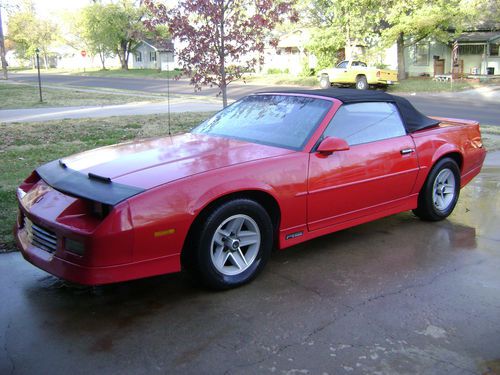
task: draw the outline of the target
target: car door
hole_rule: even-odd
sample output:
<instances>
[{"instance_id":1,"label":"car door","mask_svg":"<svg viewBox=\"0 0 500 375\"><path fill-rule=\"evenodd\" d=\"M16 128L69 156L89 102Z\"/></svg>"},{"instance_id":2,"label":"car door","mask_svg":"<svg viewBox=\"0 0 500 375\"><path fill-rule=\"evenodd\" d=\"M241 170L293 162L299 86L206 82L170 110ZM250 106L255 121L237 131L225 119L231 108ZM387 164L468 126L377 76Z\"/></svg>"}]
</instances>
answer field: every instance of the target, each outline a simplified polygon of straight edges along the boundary
<instances>
[{"instance_id":1,"label":"car door","mask_svg":"<svg viewBox=\"0 0 500 375\"><path fill-rule=\"evenodd\" d=\"M312 152L309 159L307 220L309 230L316 230L371 214L396 205L409 196L415 182L419 167L413 140L406 132L396 106L392 103L382 103L356 103L341 106L325 130L323 137L330 136L345 139L350 146L348 150L338 151L328 155Z\"/></svg>"},{"instance_id":2,"label":"car door","mask_svg":"<svg viewBox=\"0 0 500 375\"><path fill-rule=\"evenodd\" d=\"M340 83L344 83L348 82L349 76L350 61L345 60L338 64L336 68L336 73L335 82Z\"/></svg>"}]
</instances>

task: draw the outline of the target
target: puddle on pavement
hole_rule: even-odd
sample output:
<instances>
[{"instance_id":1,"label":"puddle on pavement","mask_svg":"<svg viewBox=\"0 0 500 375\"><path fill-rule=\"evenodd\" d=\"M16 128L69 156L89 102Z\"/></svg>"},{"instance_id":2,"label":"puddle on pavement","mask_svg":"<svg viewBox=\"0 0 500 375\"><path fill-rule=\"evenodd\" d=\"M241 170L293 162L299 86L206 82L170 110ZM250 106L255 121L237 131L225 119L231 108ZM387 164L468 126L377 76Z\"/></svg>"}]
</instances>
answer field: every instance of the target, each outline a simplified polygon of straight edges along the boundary
<instances>
[{"instance_id":1,"label":"puddle on pavement","mask_svg":"<svg viewBox=\"0 0 500 375\"><path fill-rule=\"evenodd\" d=\"M498 160L492 160L488 154L489 165L495 165L483 168L482 172L469 183L466 187L461 190L459 200L454 212L447 221L457 222L464 225L475 228L477 237L496 241L500 241L500 234L498 230L498 222L500 218L500 166L500 153L497 151Z\"/></svg>"},{"instance_id":2,"label":"puddle on pavement","mask_svg":"<svg viewBox=\"0 0 500 375\"><path fill-rule=\"evenodd\" d=\"M51 275L47 275L38 279L38 288L49 291L54 290L63 290L67 292L80 295L83 294L96 294L96 291L98 291L99 287L93 287L82 285L76 284L63 280Z\"/></svg>"}]
</instances>

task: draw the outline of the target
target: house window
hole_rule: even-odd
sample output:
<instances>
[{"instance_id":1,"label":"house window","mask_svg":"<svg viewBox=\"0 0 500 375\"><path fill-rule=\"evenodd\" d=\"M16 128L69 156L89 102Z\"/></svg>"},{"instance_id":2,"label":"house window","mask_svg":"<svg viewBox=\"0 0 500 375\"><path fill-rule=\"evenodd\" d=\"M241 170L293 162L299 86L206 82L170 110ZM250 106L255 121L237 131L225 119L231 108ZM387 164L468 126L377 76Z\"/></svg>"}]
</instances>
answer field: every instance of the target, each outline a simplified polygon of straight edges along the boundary
<instances>
[{"instance_id":1,"label":"house window","mask_svg":"<svg viewBox=\"0 0 500 375\"><path fill-rule=\"evenodd\" d=\"M499 44L490 44L490 56L499 56Z\"/></svg>"},{"instance_id":2,"label":"house window","mask_svg":"<svg viewBox=\"0 0 500 375\"><path fill-rule=\"evenodd\" d=\"M156 52L152 51L154 52L150 52L150 61L154 61L155 63L156 59Z\"/></svg>"},{"instance_id":3,"label":"house window","mask_svg":"<svg viewBox=\"0 0 500 375\"><path fill-rule=\"evenodd\" d=\"M473 45L459 45L459 56L462 55L482 55L485 51L485 45L483 44L477 44Z\"/></svg>"},{"instance_id":4,"label":"house window","mask_svg":"<svg viewBox=\"0 0 500 375\"><path fill-rule=\"evenodd\" d=\"M136 62L142 62L142 53L140 52L136 52L135 56Z\"/></svg>"},{"instance_id":5,"label":"house window","mask_svg":"<svg viewBox=\"0 0 500 375\"><path fill-rule=\"evenodd\" d=\"M429 44L427 43L420 43L415 45L414 65L423 65L427 66L429 63Z\"/></svg>"}]
</instances>

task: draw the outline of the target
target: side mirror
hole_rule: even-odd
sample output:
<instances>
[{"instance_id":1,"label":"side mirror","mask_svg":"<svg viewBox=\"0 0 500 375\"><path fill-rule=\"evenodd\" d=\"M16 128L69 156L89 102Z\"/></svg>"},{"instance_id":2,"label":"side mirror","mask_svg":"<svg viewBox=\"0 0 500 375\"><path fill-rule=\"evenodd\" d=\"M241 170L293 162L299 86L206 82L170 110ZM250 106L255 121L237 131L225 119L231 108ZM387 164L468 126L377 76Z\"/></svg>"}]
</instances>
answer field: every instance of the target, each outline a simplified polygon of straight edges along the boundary
<instances>
[{"instance_id":1,"label":"side mirror","mask_svg":"<svg viewBox=\"0 0 500 375\"><path fill-rule=\"evenodd\" d=\"M344 139L333 137L326 137L319 145L317 149L317 152L324 154L330 154L336 151L341 151L350 149L348 144Z\"/></svg>"}]
</instances>

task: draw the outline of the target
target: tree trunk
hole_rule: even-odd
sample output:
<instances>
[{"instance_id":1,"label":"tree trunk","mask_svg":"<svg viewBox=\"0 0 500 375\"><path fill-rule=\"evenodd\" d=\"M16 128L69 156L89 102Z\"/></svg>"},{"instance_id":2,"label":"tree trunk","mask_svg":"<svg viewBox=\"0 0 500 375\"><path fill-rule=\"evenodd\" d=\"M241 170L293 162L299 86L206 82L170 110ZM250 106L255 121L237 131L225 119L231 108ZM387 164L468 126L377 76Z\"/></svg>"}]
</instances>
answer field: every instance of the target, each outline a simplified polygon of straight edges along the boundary
<instances>
[{"instance_id":1,"label":"tree trunk","mask_svg":"<svg viewBox=\"0 0 500 375\"><path fill-rule=\"evenodd\" d=\"M125 60L126 52L126 48L122 45L115 52L119 59L121 67L121 69L126 70L128 70L128 62L129 61Z\"/></svg>"},{"instance_id":2,"label":"tree trunk","mask_svg":"<svg viewBox=\"0 0 500 375\"><path fill-rule=\"evenodd\" d=\"M104 70L106 70L105 65L105 54L102 50L101 52L100 50L99 55L101 62L103 71Z\"/></svg>"},{"instance_id":3,"label":"tree trunk","mask_svg":"<svg viewBox=\"0 0 500 375\"><path fill-rule=\"evenodd\" d=\"M44 62L45 70L48 70L48 64L47 55L48 54L44 53Z\"/></svg>"},{"instance_id":4,"label":"tree trunk","mask_svg":"<svg viewBox=\"0 0 500 375\"><path fill-rule=\"evenodd\" d=\"M352 60L353 56L352 55L352 45L350 29L349 22L347 22L346 29L346 36L345 34L346 40L345 51L347 61L348 60Z\"/></svg>"},{"instance_id":5,"label":"tree trunk","mask_svg":"<svg viewBox=\"0 0 500 375\"><path fill-rule=\"evenodd\" d=\"M128 63L123 57L121 60L121 69L126 70L128 70Z\"/></svg>"},{"instance_id":6,"label":"tree trunk","mask_svg":"<svg viewBox=\"0 0 500 375\"><path fill-rule=\"evenodd\" d=\"M398 37L397 42L397 54L398 76L398 80L402 80L406 79L405 63L404 56L404 33L401 32Z\"/></svg>"},{"instance_id":7,"label":"tree trunk","mask_svg":"<svg viewBox=\"0 0 500 375\"><path fill-rule=\"evenodd\" d=\"M126 59L126 54L128 53L124 50L121 51L122 55L120 57L121 69L126 70L128 70L128 59Z\"/></svg>"},{"instance_id":8,"label":"tree trunk","mask_svg":"<svg viewBox=\"0 0 500 375\"><path fill-rule=\"evenodd\" d=\"M226 80L225 61L225 52L224 21L224 3L222 0L221 5L221 17L220 32L220 36L221 40L220 41L219 62L220 66L221 82L220 87L222 95L223 104L223 108L226 108L228 104L227 97L227 84Z\"/></svg>"},{"instance_id":9,"label":"tree trunk","mask_svg":"<svg viewBox=\"0 0 500 375\"><path fill-rule=\"evenodd\" d=\"M132 42L130 40L126 45L126 47L124 53L125 69L128 70L128 65L130 53L131 47Z\"/></svg>"},{"instance_id":10,"label":"tree trunk","mask_svg":"<svg viewBox=\"0 0 500 375\"><path fill-rule=\"evenodd\" d=\"M119 57L121 65L121 69L126 70L128 70L128 63L129 47L129 43L127 42L122 41L120 44L120 49L118 52Z\"/></svg>"},{"instance_id":11,"label":"tree trunk","mask_svg":"<svg viewBox=\"0 0 500 375\"><path fill-rule=\"evenodd\" d=\"M9 79L8 78L8 73L7 68L8 64L6 60L6 52L4 42L4 38L2 25L1 8L0 6L0 59L4 77L5 80Z\"/></svg>"}]
</instances>

